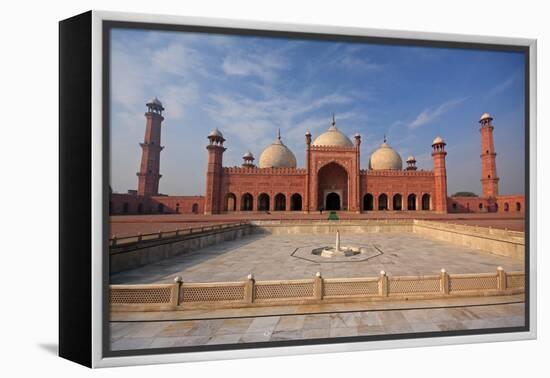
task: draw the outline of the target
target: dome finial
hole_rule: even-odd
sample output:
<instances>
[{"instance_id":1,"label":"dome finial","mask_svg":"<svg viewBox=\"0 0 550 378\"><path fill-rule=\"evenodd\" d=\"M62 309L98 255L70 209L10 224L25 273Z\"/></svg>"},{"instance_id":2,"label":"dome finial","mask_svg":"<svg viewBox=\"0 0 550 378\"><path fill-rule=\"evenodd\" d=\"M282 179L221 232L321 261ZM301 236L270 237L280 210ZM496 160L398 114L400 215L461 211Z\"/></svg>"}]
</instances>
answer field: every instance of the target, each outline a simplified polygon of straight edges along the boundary
<instances>
[{"instance_id":1,"label":"dome finial","mask_svg":"<svg viewBox=\"0 0 550 378\"><path fill-rule=\"evenodd\" d=\"M335 120L335 114L333 111L332 120L332 126L334 127L336 123Z\"/></svg>"},{"instance_id":2,"label":"dome finial","mask_svg":"<svg viewBox=\"0 0 550 378\"><path fill-rule=\"evenodd\" d=\"M277 136L278 140L281 140L280 128L278 128L278 135Z\"/></svg>"},{"instance_id":3,"label":"dome finial","mask_svg":"<svg viewBox=\"0 0 550 378\"><path fill-rule=\"evenodd\" d=\"M387 143L387 138L385 133L384 136L383 143Z\"/></svg>"}]
</instances>

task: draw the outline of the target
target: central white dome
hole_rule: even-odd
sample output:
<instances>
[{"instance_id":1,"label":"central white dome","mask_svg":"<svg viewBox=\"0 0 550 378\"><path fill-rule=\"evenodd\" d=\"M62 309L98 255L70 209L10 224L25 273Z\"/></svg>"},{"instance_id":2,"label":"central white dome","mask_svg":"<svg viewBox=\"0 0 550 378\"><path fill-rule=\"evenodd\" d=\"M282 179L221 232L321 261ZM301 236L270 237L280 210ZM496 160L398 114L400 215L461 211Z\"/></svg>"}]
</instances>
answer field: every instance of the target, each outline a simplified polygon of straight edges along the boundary
<instances>
[{"instance_id":1,"label":"central white dome","mask_svg":"<svg viewBox=\"0 0 550 378\"><path fill-rule=\"evenodd\" d=\"M291 150L283 144L279 136L275 142L267 147L260 155L259 164L259 168L296 168L296 164L297 165L295 156Z\"/></svg>"},{"instance_id":2,"label":"central white dome","mask_svg":"<svg viewBox=\"0 0 550 378\"><path fill-rule=\"evenodd\" d=\"M337 129L333 122L331 127L325 132L320 135L314 140L313 145L318 146L353 146L352 142L347 136Z\"/></svg>"},{"instance_id":3,"label":"central white dome","mask_svg":"<svg viewBox=\"0 0 550 378\"><path fill-rule=\"evenodd\" d=\"M373 152L369 160L369 169L376 170L402 170L402 161L401 157L394 149L390 147L388 143L384 142L377 150Z\"/></svg>"}]
</instances>

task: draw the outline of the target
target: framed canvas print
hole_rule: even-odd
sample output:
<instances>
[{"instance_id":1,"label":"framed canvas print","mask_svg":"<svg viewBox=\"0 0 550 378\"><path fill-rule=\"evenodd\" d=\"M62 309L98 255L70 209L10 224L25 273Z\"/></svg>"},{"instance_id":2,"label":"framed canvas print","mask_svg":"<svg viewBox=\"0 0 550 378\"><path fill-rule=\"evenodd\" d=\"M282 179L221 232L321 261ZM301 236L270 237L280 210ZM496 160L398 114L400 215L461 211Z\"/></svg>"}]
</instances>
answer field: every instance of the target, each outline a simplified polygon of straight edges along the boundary
<instances>
[{"instance_id":1,"label":"framed canvas print","mask_svg":"<svg viewBox=\"0 0 550 378\"><path fill-rule=\"evenodd\" d=\"M60 356L94 367L307 353L526 339L535 337L536 101L536 44L534 40L237 21L92 11L60 22Z\"/></svg>"}]
</instances>

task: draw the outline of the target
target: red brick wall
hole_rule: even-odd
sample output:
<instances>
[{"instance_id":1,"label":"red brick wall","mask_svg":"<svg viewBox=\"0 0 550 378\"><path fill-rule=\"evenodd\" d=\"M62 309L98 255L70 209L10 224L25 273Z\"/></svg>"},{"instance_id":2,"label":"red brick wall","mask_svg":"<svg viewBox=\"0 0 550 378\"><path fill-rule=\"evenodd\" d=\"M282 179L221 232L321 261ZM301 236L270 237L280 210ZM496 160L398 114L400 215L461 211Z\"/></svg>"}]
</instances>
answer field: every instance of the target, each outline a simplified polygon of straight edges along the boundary
<instances>
[{"instance_id":1,"label":"red brick wall","mask_svg":"<svg viewBox=\"0 0 550 378\"><path fill-rule=\"evenodd\" d=\"M388 210L393 210L393 198L397 193L402 196L401 210L407 211L408 207L408 201L409 195L415 195L415 206L416 210L422 210L422 197L425 193L430 196L431 207L433 207L434 195L434 176L432 171L379 171L367 170L361 172L361 209L364 210L364 196L368 193L372 194L374 198L374 211L378 210L378 199L381 194L386 194L388 199Z\"/></svg>"},{"instance_id":2,"label":"red brick wall","mask_svg":"<svg viewBox=\"0 0 550 378\"><path fill-rule=\"evenodd\" d=\"M448 213L481 213L489 211L489 206L493 203L488 198L482 197L449 197L447 201Z\"/></svg>"},{"instance_id":3,"label":"red brick wall","mask_svg":"<svg viewBox=\"0 0 550 378\"><path fill-rule=\"evenodd\" d=\"M451 213L472 213L495 212L502 214L519 215L523 216L525 212L525 200L523 195L505 195L494 197L448 197L448 211Z\"/></svg>"},{"instance_id":4,"label":"red brick wall","mask_svg":"<svg viewBox=\"0 0 550 378\"><path fill-rule=\"evenodd\" d=\"M223 169L223 173L221 187L221 212L232 211L232 209L227 207L228 203L231 204L230 195L235 195L235 211L241 211L243 196L247 193L251 194L253 199L253 206L252 211L258 211L258 200L260 195L266 193L269 197L269 211L275 211L275 195L282 194L285 198L285 210L290 212L290 199L293 194L299 194L302 199L302 210L304 209L305 181L305 169L281 168L257 168L229 167Z\"/></svg>"},{"instance_id":5,"label":"red brick wall","mask_svg":"<svg viewBox=\"0 0 550 378\"><path fill-rule=\"evenodd\" d=\"M518 214L523 216L525 213L525 197L522 195L502 195L496 197L496 202L498 206L498 213L503 214Z\"/></svg>"},{"instance_id":6,"label":"red brick wall","mask_svg":"<svg viewBox=\"0 0 550 378\"><path fill-rule=\"evenodd\" d=\"M138 195L113 193L110 198L110 213L113 215L136 214L182 213L183 214L192 214L196 208L196 213L200 214L204 213L204 204L205 200L203 196L160 196L146 197Z\"/></svg>"},{"instance_id":7,"label":"red brick wall","mask_svg":"<svg viewBox=\"0 0 550 378\"><path fill-rule=\"evenodd\" d=\"M204 214L205 196L156 196L151 198L157 213L161 212L158 204L162 204L162 213L200 214Z\"/></svg>"}]
</instances>

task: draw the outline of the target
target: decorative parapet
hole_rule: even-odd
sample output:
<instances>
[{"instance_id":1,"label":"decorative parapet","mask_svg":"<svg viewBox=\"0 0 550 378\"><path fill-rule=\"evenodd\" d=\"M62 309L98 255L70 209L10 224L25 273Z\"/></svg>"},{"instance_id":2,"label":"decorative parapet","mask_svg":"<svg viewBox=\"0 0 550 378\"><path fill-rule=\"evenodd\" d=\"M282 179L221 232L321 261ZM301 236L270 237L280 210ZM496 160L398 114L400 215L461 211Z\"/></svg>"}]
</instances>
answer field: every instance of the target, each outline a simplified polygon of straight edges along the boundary
<instances>
[{"instance_id":1,"label":"decorative parapet","mask_svg":"<svg viewBox=\"0 0 550 378\"><path fill-rule=\"evenodd\" d=\"M433 176L434 172L430 170L418 170L414 171L410 170L409 171L405 170L375 170L364 169L360 170L360 175L375 176L401 176L405 177L407 176L422 177Z\"/></svg>"},{"instance_id":2,"label":"decorative parapet","mask_svg":"<svg viewBox=\"0 0 550 378\"><path fill-rule=\"evenodd\" d=\"M313 151L333 152L338 151L352 152L356 151L356 147L355 145L349 146L331 146L311 145L310 149Z\"/></svg>"},{"instance_id":3,"label":"decorative parapet","mask_svg":"<svg viewBox=\"0 0 550 378\"><path fill-rule=\"evenodd\" d=\"M233 174L256 175L306 175L306 168L269 168L247 167L223 167L223 174Z\"/></svg>"},{"instance_id":4,"label":"decorative parapet","mask_svg":"<svg viewBox=\"0 0 550 378\"><path fill-rule=\"evenodd\" d=\"M251 273L245 281L205 283L183 283L180 277L176 277L174 284L139 285L111 285L110 298L111 312L140 311L161 311L184 310L207 308L237 308L257 306L334 303L356 301L382 300L427 299L453 297L470 297L496 295L508 295L524 293L525 279L525 272L506 272L499 266L495 273L465 274L448 274L443 268L440 274L436 275L390 277L383 270L378 277L325 279L318 272L313 279L289 280L255 281Z\"/></svg>"}]
</instances>

